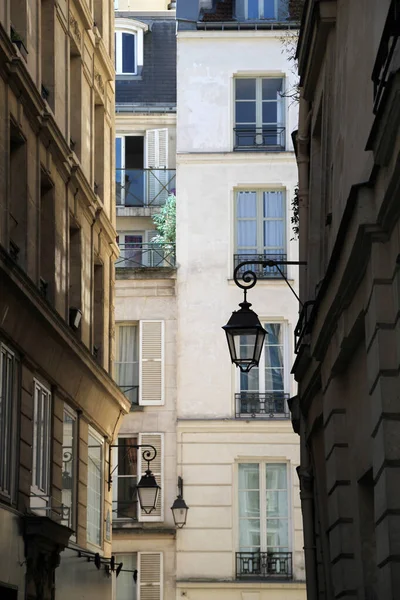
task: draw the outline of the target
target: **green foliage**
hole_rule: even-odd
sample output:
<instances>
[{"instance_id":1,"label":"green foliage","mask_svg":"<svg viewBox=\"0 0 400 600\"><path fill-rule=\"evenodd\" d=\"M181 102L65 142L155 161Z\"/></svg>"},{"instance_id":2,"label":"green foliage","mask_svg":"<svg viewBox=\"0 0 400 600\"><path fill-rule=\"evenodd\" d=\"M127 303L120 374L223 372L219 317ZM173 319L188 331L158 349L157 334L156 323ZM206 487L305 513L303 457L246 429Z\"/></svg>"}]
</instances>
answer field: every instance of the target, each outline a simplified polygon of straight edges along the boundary
<instances>
[{"instance_id":1,"label":"green foliage","mask_svg":"<svg viewBox=\"0 0 400 600\"><path fill-rule=\"evenodd\" d=\"M176 199L175 195L170 195L159 213L153 216L153 220L159 233L153 240L155 243L166 244L175 244L176 238Z\"/></svg>"}]
</instances>

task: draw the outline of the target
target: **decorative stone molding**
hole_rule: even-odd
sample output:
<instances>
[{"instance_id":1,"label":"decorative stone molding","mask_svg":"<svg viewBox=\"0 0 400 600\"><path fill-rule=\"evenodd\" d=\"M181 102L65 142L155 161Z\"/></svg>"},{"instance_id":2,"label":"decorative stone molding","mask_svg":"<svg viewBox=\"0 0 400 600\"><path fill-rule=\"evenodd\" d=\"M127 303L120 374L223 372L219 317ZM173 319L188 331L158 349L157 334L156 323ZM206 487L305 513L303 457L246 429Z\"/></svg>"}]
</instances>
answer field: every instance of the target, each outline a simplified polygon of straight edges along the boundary
<instances>
[{"instance_id":1,"label":"decorative stone molding","mask_svg":"<svg viewBox=\"0 0 400 600\"><path fill-rule=\"evenodd\" d=\"M95 70L94 77L95 83L97 86L102 96L104 96L105 90L103 79L101 75L98 71Z\"/></svg>"},{"instance_id":2,"label":"decorative stone molding","mask_svg":"<svg viewBox=\"0 0 400 600\"><path fill-rule=\"evenodd\" d=\"M78 23L74 16L73 15L70 10L69 17L69 21L70 31L72 34L79 48L81 45L82 38Z\"/></svg>"}]
</instances>

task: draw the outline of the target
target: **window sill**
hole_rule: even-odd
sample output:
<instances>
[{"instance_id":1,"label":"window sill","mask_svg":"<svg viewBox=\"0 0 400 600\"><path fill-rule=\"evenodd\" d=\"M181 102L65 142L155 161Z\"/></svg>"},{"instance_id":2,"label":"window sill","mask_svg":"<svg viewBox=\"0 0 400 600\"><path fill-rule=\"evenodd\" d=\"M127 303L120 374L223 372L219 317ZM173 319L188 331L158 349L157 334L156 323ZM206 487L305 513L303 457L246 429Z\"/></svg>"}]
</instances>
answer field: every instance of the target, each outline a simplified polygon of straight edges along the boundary
<instances>
[{"instance_id":1,"label":"window sill","mask_svg":"<svg viewBox=\"0 0 400 600\"><path fill-rule=\"evenodd\" d=\"M116 74L116 81L140 81L143 79L141 74Z\"/></svg>"}]
</instances>

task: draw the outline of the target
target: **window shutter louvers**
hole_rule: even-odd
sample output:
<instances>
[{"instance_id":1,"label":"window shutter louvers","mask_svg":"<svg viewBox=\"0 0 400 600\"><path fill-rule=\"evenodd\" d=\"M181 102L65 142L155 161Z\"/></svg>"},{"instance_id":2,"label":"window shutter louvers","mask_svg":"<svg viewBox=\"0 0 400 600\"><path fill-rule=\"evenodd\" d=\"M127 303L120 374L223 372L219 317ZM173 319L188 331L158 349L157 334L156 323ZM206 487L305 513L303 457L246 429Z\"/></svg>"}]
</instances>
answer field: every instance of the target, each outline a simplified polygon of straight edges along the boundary
<instances>
[{"instance_id":1,"label":"window shutter louvers","mask_svg":"<svg viewBox=\"0 0 400 600\"><path fill-rule=\"evenodd\" d=\"M163 498L164 494L163 483L163 443L162 434L157 433L153 434L145 433L139 434L139 445L145 445L147 444L155 447L157 454L156 458L150 462L150 469L155 477L157 482L161 487L158 498L156 509L148 515L143 511L141 511L140 518L141 521L163 521ZM140 469L138 482L147 469L147 462L143 457L144 448L139 449L140 455Z\"/></svg>"},{"instance_id":2,"label":"window shutter louvers","mask_svg":"<svg viewBox=\"0 0 400 600\"><path fill-rule=\"evenodd\" d=\"M146 165L148 169L153 169L147 173L148 181L148 204L159 206L165 203L168 193L166 187L168 180L168 173L166 170L168 163L168 129L146 130Z\"/></svg>"},{"instance_id":3,"label":"window shutter louvers","mask_svg":"<svg viewBox=\"0 0 400 600\"><path fill-rule=\"evenodd\" d=\"M164 402L164 321L140 321L140 349L139 405L162 405Z\"/></svg>"},{"instance_id":4,"label":"window shutter louvers","mask_svg":"<svg viewBox=\"0 0 400 600\"><path fill-rule=\"evenodd\" d=\"M162 600L162 554L154 552L141 552L137 554L139 559L138 564L138 600Z\"/></svg>"}]
</instances>

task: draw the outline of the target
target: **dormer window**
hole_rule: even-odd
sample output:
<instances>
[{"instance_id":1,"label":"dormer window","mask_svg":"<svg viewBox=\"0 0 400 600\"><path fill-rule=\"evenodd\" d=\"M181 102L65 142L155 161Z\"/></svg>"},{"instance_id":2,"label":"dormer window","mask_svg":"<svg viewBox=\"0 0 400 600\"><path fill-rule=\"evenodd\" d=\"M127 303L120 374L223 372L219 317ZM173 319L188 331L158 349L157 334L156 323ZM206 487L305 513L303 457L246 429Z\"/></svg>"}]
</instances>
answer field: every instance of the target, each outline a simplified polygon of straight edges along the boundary
<instances>
[{"instance_id":1,"label":"dormer window","mask_svg":"<svg viewBox=\"0 0 400 600\"><path fill-rule=\"evenodd\" d=\"M288 0L237 0L236 5L236 17L240 20L247 20L254 21L261 20L280 21L287 20L288 16Z\"/></svg>"},{"instance_id":2,"label":"dormer window","mask_svg":"<svg viewBox=\"0 0 400 600\"><path fill-rule=\"evenodd\" d=\"M148 25L144 23L131 19L126 18L116 19L115 26L115 63L116 75L125 78L126 76L130 77L140 75L143 67L143 38L144 34L148 29Z\"/></svg>"}]
</instances>

